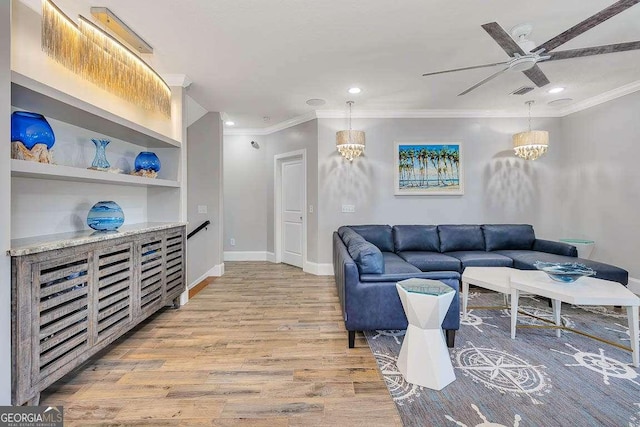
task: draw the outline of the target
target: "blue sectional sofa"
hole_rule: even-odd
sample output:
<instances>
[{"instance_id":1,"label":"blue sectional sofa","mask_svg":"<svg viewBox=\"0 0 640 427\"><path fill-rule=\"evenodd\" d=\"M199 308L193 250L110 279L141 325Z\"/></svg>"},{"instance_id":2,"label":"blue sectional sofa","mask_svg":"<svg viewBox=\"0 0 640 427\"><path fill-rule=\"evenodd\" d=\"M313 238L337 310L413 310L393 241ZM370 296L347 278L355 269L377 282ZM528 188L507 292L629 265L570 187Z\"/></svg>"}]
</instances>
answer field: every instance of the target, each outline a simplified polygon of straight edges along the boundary
<instances>
[{"instance_id":1,"label":"blue sectional sofa","mask_svg":"<svg viewBox=\"0 0 640 427\"><path fill-rule=\"evenodd\" d=\"M524 224L487 224L483 225L360 225L340 227L333 235L333 261L336 283L348 336L349 347L353 349L356 331L383 329L390 330L407 328L407 321L395 287L395 282L409 278L423 278L439 280L459 291L461 274L466 266L501 266L527 270L535 269L535 261L556 262L581 262L596 271L596 277L621 283L626 286L628 282L628 272L615 266L579 258L575 247L566 243L537 239L532 226ZM448 347L454 347L455 331L460 328L458 291L441 326L446 331Z\"/></svg>"}]
</instances>

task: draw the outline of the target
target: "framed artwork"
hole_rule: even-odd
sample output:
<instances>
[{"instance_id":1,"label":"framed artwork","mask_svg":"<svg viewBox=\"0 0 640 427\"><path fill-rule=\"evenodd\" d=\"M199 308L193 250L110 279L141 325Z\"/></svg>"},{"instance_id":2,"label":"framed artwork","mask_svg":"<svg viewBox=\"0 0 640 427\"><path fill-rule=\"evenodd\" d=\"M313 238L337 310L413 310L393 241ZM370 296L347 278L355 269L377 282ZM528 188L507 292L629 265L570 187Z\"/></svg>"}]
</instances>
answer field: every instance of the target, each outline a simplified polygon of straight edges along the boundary
<instances>
[{"instance_id":1,"label":"framed artwork","mask_svg":"<svg viewBox=\"0 0 640 427\"><path fill-rule=\"evenodd\" d=\"M395 182L394 195L463 195L463 156L461 143L430 143L396 142L394 154L395 158Z\"/></svg>"}]
</instances>

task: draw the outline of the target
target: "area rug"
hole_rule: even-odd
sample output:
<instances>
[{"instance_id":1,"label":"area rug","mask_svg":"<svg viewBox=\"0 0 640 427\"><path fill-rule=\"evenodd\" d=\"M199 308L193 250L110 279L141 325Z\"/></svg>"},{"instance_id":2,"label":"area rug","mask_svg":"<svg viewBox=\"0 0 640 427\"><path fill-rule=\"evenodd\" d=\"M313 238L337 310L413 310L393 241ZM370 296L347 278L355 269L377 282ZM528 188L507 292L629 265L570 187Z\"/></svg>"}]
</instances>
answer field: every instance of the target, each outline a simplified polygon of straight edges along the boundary
<instances>
[{"instance_id":1,"label":"area rug","mask_svg":"<svg viewBox=\"0 0 640 427\"><path fill-rule=\"evenodd\" d=\"M405 426L501 426L514 427L537 426L611 426L640 427L640 371L631 365L631 353L575 333L563 331L559 339L552 329L518 328L515 341L510 338L510 310L472 310L456 335L456 346L449 352L457 379L439 392L407 383L397 369L396 363L405 331L366 331L365 335ZM629 337L626 310L618 311L611 307L579 307L562 304L562 324L629 346ZM520 297L521 310L551 320L552 314L547 301L531 297ZM483 292L470 293L469 305L482 306L499 305L503 300L499 294ZM520 315L518 324L541 324L543 322Z\"/></svg>"}]
</instances>

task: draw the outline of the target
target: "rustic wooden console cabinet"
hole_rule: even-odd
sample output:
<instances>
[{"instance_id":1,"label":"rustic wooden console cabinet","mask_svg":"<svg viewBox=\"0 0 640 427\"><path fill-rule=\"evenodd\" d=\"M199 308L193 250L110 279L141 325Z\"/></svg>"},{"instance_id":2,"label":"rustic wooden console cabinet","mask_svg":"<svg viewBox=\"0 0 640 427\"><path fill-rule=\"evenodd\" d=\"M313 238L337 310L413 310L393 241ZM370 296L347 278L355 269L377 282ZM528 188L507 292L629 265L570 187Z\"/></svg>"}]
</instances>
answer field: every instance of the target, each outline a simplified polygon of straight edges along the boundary
<instances>
[{"instance_id":1,"label":"rustic wooden console cabinet","mask_svg":"<svg viewBox=\"0 0 640 427\"><path fill-rule=\"evenodd\" d=\"M82 363L160 308L173 302L174 307L179 307L179 296L185 289L185 224L149 223L123 227L115 234L70 233L51 237L44 242L34 242L38 239L20 239L9 253L12 257L12 400L14 405L37 404L41 391Z\"/></svg>"}]
</instances>

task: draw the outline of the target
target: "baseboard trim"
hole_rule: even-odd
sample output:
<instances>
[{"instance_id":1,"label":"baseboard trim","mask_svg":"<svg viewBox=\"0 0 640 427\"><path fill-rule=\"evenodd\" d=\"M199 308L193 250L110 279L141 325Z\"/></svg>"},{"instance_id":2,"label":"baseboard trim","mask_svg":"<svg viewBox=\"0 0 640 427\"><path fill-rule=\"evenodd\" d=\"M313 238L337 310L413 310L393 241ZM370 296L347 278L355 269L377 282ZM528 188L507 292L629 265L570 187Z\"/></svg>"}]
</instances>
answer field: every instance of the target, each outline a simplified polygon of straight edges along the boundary
<instances>
[{"instance_id":1,"label":"baseboard trim","mask_svg":"<svg viewBox=\"0 0 640 427\"><path fill-rule=\"evenodd\" d=\"M224 261L268 261L269 252L264 251L224 251Z\"/></svg>"},{"instance_id":2,"label":"baseboard trim","mask_svg":"<svg viewBox=\"0 0 640 427\"><path fill-rule=\"evenodd\" d=\"M333 265L330 263L313 263L307 261L304 265L303 271L314 275L321 276L334 276Z\"/></svg>"},{"instance_id":3,"label":"baseboard trim","mask_svg":"<svg viewBox=\"0 0 640 427\"><path fill-rule=\"evenodd\" d=\"M214 279L210 276L206 278L199 283L188 290L188 298L191 299L210 284L213 283Z\"/></svg>"},{"instance_id":4,"label":"baseboard trim","mask_svg":"<svg viewBox=\"0 0 640 427\"><path fill-rule=\"evenodd\" d=\"M636 279L630 277L628 281L628 289L635 293L635 294L640 295L640 279Z\"/></svg>"},{"instance_id":5,"label":"baseboard trim","mask_svg":"<svg viewBox=\"0 0 640 427\"><path fill-rule=\"evenodd\" d=\"M223 275L224 273L224 263L217 265L213 267L193 282L188 286L188 290L192 289L193 288L199 284L208 277L212 276L219 277Z\"/></svg>"},{"instance_id":6,"label":"baseboard trim","mask_svg":"<svg viewBox=\"0 0 640 427\"><path fill-rule=\"evenodd\" d=\"M276 261L275 253L271 252L266 252L266 260L270 262L275 263Z\"/></svg>"}]
</instances>

